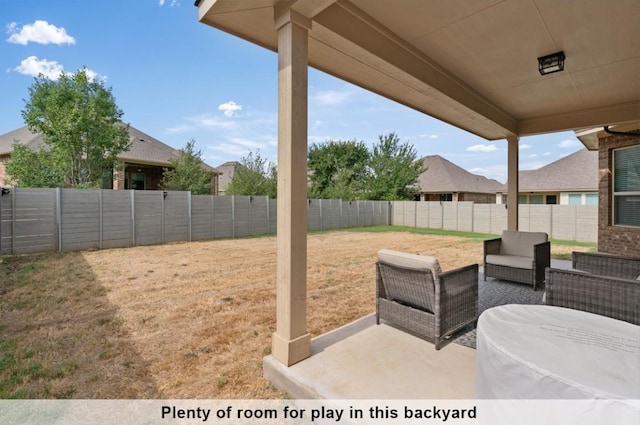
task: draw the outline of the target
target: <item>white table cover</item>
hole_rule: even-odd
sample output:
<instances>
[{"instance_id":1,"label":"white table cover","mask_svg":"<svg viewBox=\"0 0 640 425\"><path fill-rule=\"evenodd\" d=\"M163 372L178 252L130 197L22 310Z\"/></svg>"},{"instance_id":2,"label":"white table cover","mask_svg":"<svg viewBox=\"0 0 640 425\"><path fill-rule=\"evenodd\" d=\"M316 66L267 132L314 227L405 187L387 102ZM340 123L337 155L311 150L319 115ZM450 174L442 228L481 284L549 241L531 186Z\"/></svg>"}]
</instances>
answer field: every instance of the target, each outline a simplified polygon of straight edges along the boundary
<instances>
[{"instance_id":1,"label":"white table cover","mask_svg":"<svg viewBox=\"0 0 640 425\"><path fill-rule=\"evenodd\" d=\"M489 309L480 316L477 331L477 370L476 385L478 398L519 399L640 399L640 326L602 316L571 309L549 306L512 304Z\"/></svg>"}]
</instances>

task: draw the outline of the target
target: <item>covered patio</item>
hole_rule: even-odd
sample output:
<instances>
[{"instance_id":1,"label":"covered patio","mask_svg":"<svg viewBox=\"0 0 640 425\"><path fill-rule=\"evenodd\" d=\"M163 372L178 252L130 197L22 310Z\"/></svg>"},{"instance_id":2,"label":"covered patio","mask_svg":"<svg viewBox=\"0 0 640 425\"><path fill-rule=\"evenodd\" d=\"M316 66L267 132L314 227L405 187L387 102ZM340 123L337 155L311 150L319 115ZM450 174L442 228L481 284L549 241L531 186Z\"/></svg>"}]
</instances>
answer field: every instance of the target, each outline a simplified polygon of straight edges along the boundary
<instances>
[{"instance_id":1,"label":"covered patio","mask_svg":"<svg viewBox=\"0 0 640 425\"><path fill-rule=\"evenodd\" d=\"M640 3L634 0L604 2L599 0L575 1L536 0L448 1L407 0L393 3L385 0L197 0L199 21L278 53L278 209L277 328L273 336L272 355L265 360L265 375L278 386L296 371L309 370L297 387L285 387L293 397L472 398L474 351L451 344L438 354L425 341L414 341L384 326L368 327L369 319L313 340L306 328L306 312L307 68L311 66L489 140L505 140L508 147L508 228L518 229L518 162L519 139L523 136L604 126L622 130L634 129L640 117L640 28L637 24ZM400 387L394 391L387 376L351 376L356 367L345 368L345 351L353 353L354 365L375 360L356 357L367 352L393 354L393 347L403 346L399 359L421 361L424 375L434 372L448 382L461 382L442 393L410 389L415 370L410 367L406 376L394 375ZM389 388L389 393L365 394L372 386ZM540 59L556 52L561 61ZM388 367L400 367L390 357ZM353 390L349 394L338 391L338 387ZM335 386L322 384L334 379Z\"/></svg>"}]
</instances>

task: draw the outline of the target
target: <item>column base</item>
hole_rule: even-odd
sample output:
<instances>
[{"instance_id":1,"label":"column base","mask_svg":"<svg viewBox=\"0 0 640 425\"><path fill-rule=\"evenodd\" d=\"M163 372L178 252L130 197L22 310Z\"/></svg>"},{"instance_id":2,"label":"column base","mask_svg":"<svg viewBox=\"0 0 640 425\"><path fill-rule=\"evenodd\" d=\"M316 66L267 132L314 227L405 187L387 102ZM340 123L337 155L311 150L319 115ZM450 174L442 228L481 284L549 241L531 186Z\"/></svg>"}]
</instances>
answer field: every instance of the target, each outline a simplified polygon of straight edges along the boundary
<instances>
[{"instance_id":1,"label":"column base","mask_svg":"<svg viewBox=\"0 0 640 425\"><path fill-rule=\"evenodd\" d=\"M303 335L292 340L284 339L275 332L272 336L272 356L285 365L290 366L311 356L311 337L309 333Z\"/></svg>"}]
</instances>

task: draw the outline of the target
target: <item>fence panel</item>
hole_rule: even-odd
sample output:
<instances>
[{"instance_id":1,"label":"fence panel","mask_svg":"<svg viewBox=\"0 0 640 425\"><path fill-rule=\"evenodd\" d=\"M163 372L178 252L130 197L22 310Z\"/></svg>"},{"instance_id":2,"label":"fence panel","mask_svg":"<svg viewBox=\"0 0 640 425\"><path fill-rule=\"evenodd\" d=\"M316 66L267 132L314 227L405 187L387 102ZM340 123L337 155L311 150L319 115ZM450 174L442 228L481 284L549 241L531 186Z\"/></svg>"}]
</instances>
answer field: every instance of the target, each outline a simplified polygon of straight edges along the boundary
<instances>
[{"instance_id":1,"label":"fence panel","mask_svg":"<svg viewBox=\"0 0 640 425\"><path fill-rule=\"evenodd\" d=\"M191 195L191 241L211 239L214 239L213 224L213 195Z\"/></svg>"},{"instance_id":2,"label":"fence panel","mask_svg":"<svg viewBox=\"0 0 640 425\"><path fill-rule=\"evenodd\" d=\"M594 205L585 205L578 209L576 209L576 215L575 224L576 230L575 235L575 240L582 242L593 242L598 240L598 206Z\"/></svg>"},{"instance_id":3,"label":"fence panel","mask_svg":"<svg viewBox=\"0 0 640 425\"><path fill-rule=\"evenodd\" d=\"M233 200L234 196L224 196L220 197L214 197L213 204L214 220L213 218L214 238L229 238L234 237Z\"/></svg>"},{"instance_id":4,"label":"fence panel","mask_svg":"<svg viewBox=\"0 0 640 425\"><path fill-rule=\"evenodd\" d=\"M269 199L269 210L268 208L269 216L269 234L276 234L277 230L277 200L273 199Z\"/></svg>"},{"instance_id":5,"label":"fence panel","mask_svg":"<svg viewBox=\"0 0 640 425\"><path fill-rule=\"evenodd\" d=\"M54 251L58 249L57 238L57 228L56 215L57 202L55 189L17 188L12 188L13 203L11 252L15 254Z\"/></svg>"},{"instance_id":6,"label":"fence panel","mask_svg":"<svg viewBox=\"0 0 640 425\"><path fill-rule=\"evenodd\" d=\"M268 234L270 225L269 220L269 199L265 196L255 196L250 198L249 209L250 224L249 229L251 235L261 235Z\"/></svg>"},{"instance_id":7,"label":"fence panel","mask_svg":"<svg viewBox=\"0 0 640 425\"><path fill-rule=\"evenodd\" d=\"M135 245L144 245L159 244L163 243L163 214L164 197L162 191L133 191L134 201L134 223Z\"/></svg>"},{"instance_id":8,"label":"fence panel","mask_svg":"<svg viewBox=\"0 0 640 425\"><path fill-rule=\"evenodd\" d=\"M491 233L491 212L492 214L491 204L475 204L473 210L473 226L474 232L483 233Z\"/></svg>"},{"instance_id":9,"label":"fence panel","mask_svg":"<svg viewBox=\"0 0 640 425\"><path fill-rule=\"evenodd\" d=\"M132 211L131 192L127 191L107 190L101 190L102 202L102 241L101 248L105 248L128 247L133 246L133 232Z\"/></svg>"},{"instance_id":10,"label":"fence panel","mask_svg":"<svg viewBox=\"0 0 640 425\"><path fill-rule=\"evenodd\" d=\"M101 234L101 201L100 190L66 189L59 191L60 195L60 205L59 209L60 213L59 221L60 229L60 251L70 251L87 249L100 248Z\"/></svg>"},{"instance_id":11,"label":"fence panel","mask_svg":"<svg viewBox=\"0 0 640 425\"><path fill-rule=\"evenodd\" d=\"M473 202L468 201L458 202L456 214L457 214L457 221L456 226L458 231L473 232L474 230L473 212L475 205Z\"/></svg>"},{"instance_id":12,"label":"fence panel","mask_svg":"<svg viewBox=\"0 0 640 425\"><path fill-rule=\"evenodd\" d=\"M496 204L490 204L491 211L490 222L490 234L501 234L503 230L506 230L508 226L508 217L506 205Z\"/></svg>"},{"instance_id":13,"label":"fence panel","mask_svg":"<svg viewBox=\"0 0 640 425\"><path fill-rule=\"evenodd\" d=\"M12 254L13 228L13 200L12 191L0 194L0 255L5 254Z\"/></svg>"},{"instance_id":14,"label":"fence panel","mask_svg":"<svg viewBox=\"0 0 640 425\"><path fill-rule=\"evenodd\" d=\"M322 224L320 202L319 200L308 200L307 218L307 222L308 230L313 231L317 231L322 230Z\"/></svg>"},{"instance_id":15,"label":"fence panel","mask_svg":"<svg viewBox=\"0 0 640 425\"><path fill-rule=\"evenodd\" d=\"M163 196L164 205L163 210L163 243L189 241L190 229L190 218L189 214L190 192L182 191L172 191Z\"/></svg>"}]
</instances>

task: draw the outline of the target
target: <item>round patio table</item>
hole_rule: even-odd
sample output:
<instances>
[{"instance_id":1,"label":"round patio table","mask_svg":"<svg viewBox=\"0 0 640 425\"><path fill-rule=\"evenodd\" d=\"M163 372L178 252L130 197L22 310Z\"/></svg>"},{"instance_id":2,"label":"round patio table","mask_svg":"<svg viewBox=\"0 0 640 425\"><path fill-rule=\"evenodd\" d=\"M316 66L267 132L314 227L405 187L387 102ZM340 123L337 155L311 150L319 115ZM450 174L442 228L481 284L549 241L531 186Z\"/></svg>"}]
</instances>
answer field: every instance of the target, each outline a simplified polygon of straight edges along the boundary
<instances>
[{"instance_id":1,"label":"round patio table","mask_svg":"<svg viewBox=\"0 0 640 425\"><path fill-rule=\"evenodd\" d=\"M511 304L487 309L479 318L477 329L476 376L476 393L478 399L576 400L587 399L600 401L589 407L591 417L611 418L612 409L628 413L634 418L640 418L640 326L598 315L566 308L541 305L521 305Z\"/></svg>"}]
</instances>

